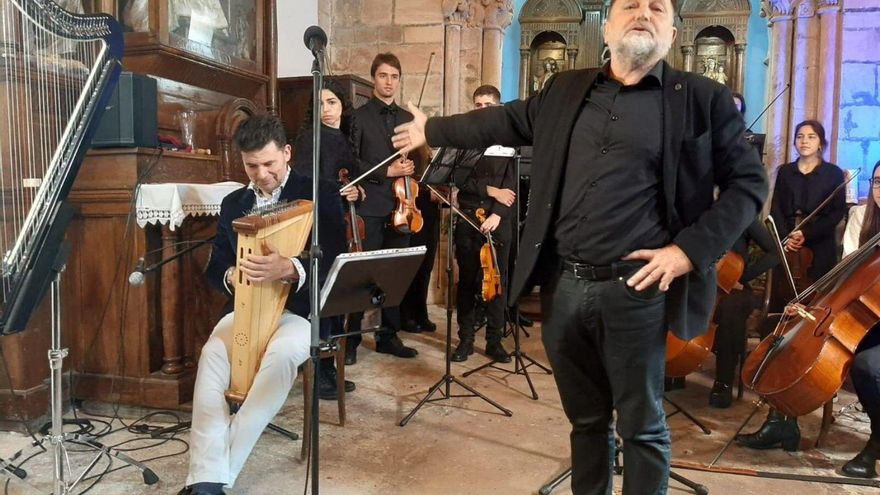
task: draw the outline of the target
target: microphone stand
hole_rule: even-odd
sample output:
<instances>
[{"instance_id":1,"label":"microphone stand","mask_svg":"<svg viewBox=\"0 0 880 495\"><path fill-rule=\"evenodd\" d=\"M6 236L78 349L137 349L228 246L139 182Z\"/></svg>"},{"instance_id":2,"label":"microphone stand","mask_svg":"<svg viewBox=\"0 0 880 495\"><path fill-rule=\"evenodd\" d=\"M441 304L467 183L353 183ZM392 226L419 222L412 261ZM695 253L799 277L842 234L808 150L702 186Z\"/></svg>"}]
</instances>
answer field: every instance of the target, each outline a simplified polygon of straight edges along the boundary
<instances>
[{"instance_id":1,"label":"microphone stand","mask_svg":"<svg viewBox=\"0 0 880 495\"><path fill-rule=\"evenodd\" d=\"M320 311L319 306L320 290L318 277L321 254L319 231L319 198L321 117L323 76L325 62L323 47L313 51L315 58L312 65L313 87L312 130L313 128L312 196L314 216L309 254L310 269L309 276L309 289L311 336L310 355L313 365L314 375L311 406L310 445L311 494L319 495L319 402L318 398L319 386L321 345L320 338Z\"/></svg>"},{"instance_id":2,"label":"microphone stand","mask_svg":"<svg viewBox=\"0 0 880 495\"><path fill-rule=\"evenodd\" d=\"M138 273L142 275L148 273L152 272L164 265L179 258L204 245L212 242L216 236L211 236L211 237L197 241L192 245L178 252L147 267L143 267L144 258L141 258L138 264L138 268L133 272L129 278L130 285L140 285L144 282L141 280L136 282L131 280L133 276Z\"/></svg>"}]
</instances>

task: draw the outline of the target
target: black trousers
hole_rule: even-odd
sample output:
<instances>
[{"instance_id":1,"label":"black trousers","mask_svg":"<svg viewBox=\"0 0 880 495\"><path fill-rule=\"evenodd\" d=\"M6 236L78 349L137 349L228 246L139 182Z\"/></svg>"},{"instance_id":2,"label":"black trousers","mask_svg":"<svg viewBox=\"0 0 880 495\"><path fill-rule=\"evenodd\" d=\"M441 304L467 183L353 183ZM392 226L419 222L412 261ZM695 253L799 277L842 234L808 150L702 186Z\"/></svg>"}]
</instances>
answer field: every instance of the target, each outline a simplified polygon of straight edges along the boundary
<instances>
[{"instance_id":1,"label":"black trousers","mask_svg":"<svg viewBox=\"0 0 880 495\"><path fill-rule=\"evenodd\" d=\"M409 234L402 234L394 230L390 223L390 215L385 217L379 217L363 216L365 227L365 237L363 243L363 247L365 251L394 248L402 248L409 247L410 239ZM382 320L383 330L375 333L377 343L394 337L401 328L400 307L382 308ZM361 335L356 335L347 339L347 346L357 347L362 340ZM358 322L351 331L356 331L360 329L360 322Z\"/></svg>"},{"instance_id":2,"label":"black trousers","mask_svg":"<svg viewBox=\"0 0 880 495\"><path fill-rule=\"evenodd\" d=\"M408 321L423 322L428 320L427 303L428 291L432 272L434 265L439 237L439 229L440 209L438 204L430 201L430 192L426 189L422 189L416 200L417 207L421 210L424 222L422 229L417 233L410 235L410 246L425 246L427 250L423 261L402 301L400 308L402 321Z\"/></svg>"},{"instance_id":3,"label":"black trousers","mask_svg":"<svg viewBox=\"0 0 880 495\"><path fill-rule=\"evenodd\" d=\"M863 340L859 346L850 370L850 375L859 400L862 404L871 422L871 437L876 441L880 441L880 327L875 327Z\"/></svg>"},{"instance_id":4,"label":"black trousers","mask_svg":"<svg viewBox=\"0 0 880 495\"><path fill-rule=\"evenodd\" d=\"M757 299L749 288L742 290L736 290L722 297L715 308L715 321L717 325L715 342L716 362L716 380L731 386L734 381L735 369L740 357L745 353L746 325L747 319L758 303Z\"/></svg>"},{"instance_id":5,"label":"black trousers","mask_svg":"<svg viewBox=\"0 0 880 495\"><path fill-rule=\"evenodd\" d=\"M665 494L667 490L671 445L663 407L663 382L665 367L665 343L667 328L665 320L665 295L655 286L639 292L626 286L625 280L589 281L578 279L571 273L563 272L542 290L542 312L545 318L542 337L560 394L564 410L571 424L572 490L575 495L602 495L611 493L614 446L612 411L617 410L617 431L622 439L625 470L623 492L627 495L646 495Z\"/></svg>"},{"instance_id":6,"label":"black trousers","mask_svg":"<svg viewBox=\"0 0 880 495\"><path fill-rule=\"evenodd\" d=\"M463 221L456 221L454 234L455 244L455 255L459 270L459 277L456 303L459 340L473 341L475 332L475 313L477 298L481 297L483 272L480 257L480 251L486 240L485 236ZM486 343L499 343L503 337L505 322L506 298L508 263L511 246L511 231L509 222L503 219L492 236L495 245L497 262L502 283L502 293L485 304L487 321L486 328Z\"/></svg>"}]
</instances>

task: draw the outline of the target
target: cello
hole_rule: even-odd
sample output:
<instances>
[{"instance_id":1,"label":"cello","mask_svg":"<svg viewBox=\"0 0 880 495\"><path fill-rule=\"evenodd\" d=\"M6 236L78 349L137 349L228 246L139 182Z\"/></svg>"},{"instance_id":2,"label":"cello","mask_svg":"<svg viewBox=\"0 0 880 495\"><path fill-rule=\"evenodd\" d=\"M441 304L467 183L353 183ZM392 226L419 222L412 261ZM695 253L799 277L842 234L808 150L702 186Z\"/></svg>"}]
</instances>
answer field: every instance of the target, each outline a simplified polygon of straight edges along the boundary
<instances>
[{"instance_id":1,"label":"cello","mask_svg":"<svg viewBox=\"0 0 880 495\"><path fill-rule=\"evenodd\" d=\"M494 299L502 293L502 287L500 274L497 262L496 252L494 246L491 234L486 234L487 242L483 244L480 250L480 260L483 273L481 293L483 301L489 302ZM486 213L483 208L479 208L475 211L475 215L481 224L486 221Z\"/></svg>"},{"instance_id":2,"label":"cello","mask_svg":"<svg viewBox=\"0 0 880 495\"><path fill-rule=\"evenodd\" d=\"M704 334L687 341L680 339L670 331L667 333L666 346L666 376L675 378L686 376L699 368L713 349L717 325L714 321L714 307L708 331ZM720 298L734 290L743 273L745 264L742 256L733 251L728 251L716 265L718 295L716 297L716 308Z\"/></svg>"},{"instance_id":3,"label":"cello","mask_svg":"<svg viewBox=\"0 0 880 495\"><path fill-rule=\"evenodd\" d=\"M408 175L396 178L392 185L392 192L396 199L397 204L392 214L391 223L394 229L403 234L413 234L421 231L424 222L421 212L415 203L419 192L419 184ZM435 53L431 52L417 104L420 108ZM426 145L413 151L418 154L420 164L425 164L430 157L430 152Z\"/></svg>"},{"instance_id":4,"label":"cello","mask_svg":"<svg viewBox=\"0 0 880 495\"><path fill-rule=\"evenodd\" d=\"M796 316L784 315L774 331L747 357L742 374L744 382L776 409L787 416L800 416L811 412L831 400L845 379L859 344L864 337L880 320L880 252L877 248L880 238L879 233L826 274L792 302L798 303Z\"/></svg>"}]
</instances>

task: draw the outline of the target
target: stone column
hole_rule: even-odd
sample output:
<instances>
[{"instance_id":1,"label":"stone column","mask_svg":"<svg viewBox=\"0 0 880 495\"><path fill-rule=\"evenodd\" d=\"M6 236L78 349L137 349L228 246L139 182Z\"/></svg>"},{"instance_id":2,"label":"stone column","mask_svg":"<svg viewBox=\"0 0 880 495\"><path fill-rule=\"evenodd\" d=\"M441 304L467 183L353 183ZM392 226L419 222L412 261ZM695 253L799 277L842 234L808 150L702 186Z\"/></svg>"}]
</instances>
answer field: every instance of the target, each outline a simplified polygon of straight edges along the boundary
<instances>
[{"instance_id":1,"label":"stone column","mask_svg":"<svg viewBox=\"0 0 880 495\"><path fill-rule=\"evenodd\" d=\"M684 71L689 72L693 72L694 50L694 45L682 45L681 49L683 57L683 63Z\"/></svg>"},{"instance_id":2,"label":"stone column","mask_svg":"<svg viewBox=\"0 0 880 495\"><path fill-rule=\"evenodd\" d=\"M825 125L830 149L824 156L836 164L837 158L838 122L838 112L840 96L839 86L840 76L839 65L840 53L840 7L837 0L824 0L817 10L820 20L819 71L817 119Z\"/></svg>"},{"instance_id":3,"label":"stone column","mask_svg":"<svg viewBox=\"0 0 880 495\"><path fill-rule=\"evenodd\" d=\"M766 117L765 131L767 135L765 147L765 162L772 170L788 161L790 147L788 142L789 120L789 112L791 97L791 89L784 90L790 82L791 68L792 31L793 18L790 7L784 9L774 6L770 16L770 27L771 31L770 50L769 82L766 99L768 103L779 94L784 93L768 110Z\"/></svg>"},{"instance_id":4,"label":"stone column","mask_svg":"<svg viewBox=\"0 0 880 495\"><path fill-rule=\"evenodd\" d=\"M519 89L519 98L524 99L528 97L531 83L529 71L530 51L528 47L521 47L520 52L520 66Z\"/></svg>"},{"instance_id":5,"label":"stone column","mask_svg":"<svg viewBox=\"0 0 880 495\"><path fill-rule=\"evenodd\" d=\"M816 16L814 0L803 0L798 6L794 21L794 35L791 66L792 68L790 80L792 87L792 92L789 138L793 137L792 133L797 123L807 119L817 118L818 84L818 60L820 27L819 20Z\"/></svg>"},{"instance_id":6,"label":"stone column","mask_svg":"<svg viewBox=\"0 0 880 495\"><path fill-rule=\"evenodd\" d=\"M490 84L500 89L501 83L503 38L506 28L511 24L513 17L513 5L512 0L492 0L485 8L485 15L483 25L482 66L482 75L481 80L482 84Z\"/></svg>"},{"instance_id":7,"label":"stone column","mask_svg":"<svg viewBox=\"0 0 880 495\"><path fill-rule=\"evenodd\" d=\"M568 70L572 70L576 68L576 61L578 53L578 48L571 48L567 50L568 60Z\"/></svg>"},{"instance_id":8,"label":"stone column","mask_svg":"<svg viewBox=\"0 0 880 495\"><path fill-rule=\"evenodd\" d=\"M445 53L444 94L444 115L453 115L459 113L460 80L461 68L460 63L461 33L462 25L459 23L447 23L445 27L446 36Z\"/></svg>"},{"instance_id":9,"label":"stone column","mask_svg":"<svg viewBox=\"0 0 880 495\"><path fill-rule=\"evenodd\" d=\"M744 69L745 61L744 59L746 47L745 43L739 43L734 46L735 56L734 75L734 82L733 86L735 91L744 94Z\"/></svg>"}]
</instances>

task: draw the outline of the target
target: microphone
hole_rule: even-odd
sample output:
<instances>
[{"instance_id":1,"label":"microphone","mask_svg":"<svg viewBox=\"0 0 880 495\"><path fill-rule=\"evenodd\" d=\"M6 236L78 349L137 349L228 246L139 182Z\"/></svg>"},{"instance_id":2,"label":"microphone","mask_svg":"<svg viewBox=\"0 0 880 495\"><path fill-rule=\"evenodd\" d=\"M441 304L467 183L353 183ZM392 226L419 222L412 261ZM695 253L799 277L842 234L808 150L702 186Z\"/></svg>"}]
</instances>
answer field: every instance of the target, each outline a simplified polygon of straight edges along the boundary
<instances>
[{"instance_id":1,"label":"microphone","mask_svg":"<svg viewBox=\"0 0 880 495\"><path fill-rule=\"evenodd\" d=\"M328 40L325 32L321 27L313 25L306 29L304 36L304 42L306 47L312 52L314 56L317 56L319 52L323 52Z\"/></svg>"},{"instance_id":2,"label":"microphone","mask_svg":"<svg viewBox=\"0 0 880 495\"><path fill-rule=\"evenodd\" d=\"M144 273L145 269L144 258L139 258L135 271L130 274L128 278L129 284L133 286L140 286L144 284L145 278Z\"/></svg>"}]
</instances>

